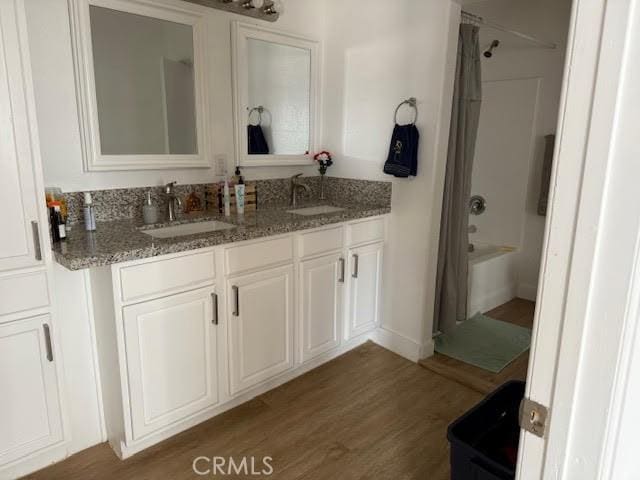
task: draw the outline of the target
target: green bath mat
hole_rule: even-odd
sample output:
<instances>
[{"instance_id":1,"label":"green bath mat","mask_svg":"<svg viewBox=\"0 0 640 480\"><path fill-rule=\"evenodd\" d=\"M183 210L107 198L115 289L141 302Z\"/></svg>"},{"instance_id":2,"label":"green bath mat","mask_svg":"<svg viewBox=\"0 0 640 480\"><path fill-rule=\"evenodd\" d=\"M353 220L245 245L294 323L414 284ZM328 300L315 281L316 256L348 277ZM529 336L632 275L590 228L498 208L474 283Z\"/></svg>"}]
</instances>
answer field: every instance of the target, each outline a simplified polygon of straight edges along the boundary
<instances>
[{"instance_id":1,"label":"green bath mat","mask_svg":"<svg viewBox=\"0 0 640 480\"><path fill-rule=\"evenodd\" d=\"M493 319L479 313L468 320L459 325L451 332L440 335L435 338L435 351L442 354L495 373L498 373L522 353L529 349L531 340L531 329Z\"/></svg>"}]
</instances>

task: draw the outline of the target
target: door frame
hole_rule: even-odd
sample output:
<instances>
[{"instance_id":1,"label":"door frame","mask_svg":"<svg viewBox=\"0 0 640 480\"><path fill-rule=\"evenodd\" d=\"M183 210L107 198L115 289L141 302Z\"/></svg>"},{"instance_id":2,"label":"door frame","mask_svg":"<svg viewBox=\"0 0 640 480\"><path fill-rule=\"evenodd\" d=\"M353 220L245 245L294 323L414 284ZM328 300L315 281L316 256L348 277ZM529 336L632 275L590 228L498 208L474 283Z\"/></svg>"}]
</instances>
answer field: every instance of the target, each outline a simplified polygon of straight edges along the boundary
<instances>
[{"instance_id":1,"label":"door frame","mask_svg":"<svg viewBox=\"0 0 640 480\"><path fill-rule=\"evenodd\" d=\"M527 397L551 408L546 439L522 431L516 479L608 478L600 463L616 454L608 424L616 419L606 415L617 390L615 383L625 371L630 355L619 355L620 347L630 346L623 333L634 334L637 321L627 292L635 285L632 277L640 275L634 268L638 229L637 220L622 213L633 213L628 197L637 176L624 174L632 169L630 164L622 165L618 155L630 153L617 148L616 135L620 120L621 93L626 71L631 20L638 16L637 1L574 0L569 34L547 220L526 392ZM627 271L610 272L626 262ZM602 283L608 281L611 290L603 294ZM603 328L603 314L610 313Z\"/></svg>"}]
</instances>

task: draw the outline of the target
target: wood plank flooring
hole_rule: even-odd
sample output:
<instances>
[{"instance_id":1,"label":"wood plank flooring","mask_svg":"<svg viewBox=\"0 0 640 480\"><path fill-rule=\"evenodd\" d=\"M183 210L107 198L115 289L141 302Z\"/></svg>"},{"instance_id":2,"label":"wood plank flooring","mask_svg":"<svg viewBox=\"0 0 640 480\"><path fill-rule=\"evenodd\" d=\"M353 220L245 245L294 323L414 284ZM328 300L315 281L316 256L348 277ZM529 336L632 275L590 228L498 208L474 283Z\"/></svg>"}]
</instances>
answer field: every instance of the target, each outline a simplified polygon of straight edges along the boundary
<instances>
[{"instance_id":1,"label":"wood plank flooring","mask_svg":"<svg viewBox=\"0 0 640 480\"><path fill-rule=\"evenodd\" d=\"M120 461L106 443L89 449L27 477L31 479L179 480L201 478L223 478L219 475L199 477L192 470L192 462L198 455L230 457L239 462L243 456L273 456L274 475L261 478L318 480L337 479L414 479L447 480L449 476L449 451L446 433L447 425L483 398L478 392L434 373L370 342L272 391L140 453L125 461ZM257 477L225 476L225 478L253 478Z\"/></svg>"},{"instance_id":2,"label":"wood plank flooring","mask_svg":"<svg viewBox=\"0 0 640 480\"><path fill-rule=\"evenodd\" d=\"M508 380L513 379L525 380L528 366L529 351L522 354L500 372L496 374L438 353L426 359L421 360L420 364L427 369L475 390L485 394L490 392ZM522 326L531 328L533 323L535 303L527 300L516 298L486 313L490 317Z\"/></svg>"}]
</instances>

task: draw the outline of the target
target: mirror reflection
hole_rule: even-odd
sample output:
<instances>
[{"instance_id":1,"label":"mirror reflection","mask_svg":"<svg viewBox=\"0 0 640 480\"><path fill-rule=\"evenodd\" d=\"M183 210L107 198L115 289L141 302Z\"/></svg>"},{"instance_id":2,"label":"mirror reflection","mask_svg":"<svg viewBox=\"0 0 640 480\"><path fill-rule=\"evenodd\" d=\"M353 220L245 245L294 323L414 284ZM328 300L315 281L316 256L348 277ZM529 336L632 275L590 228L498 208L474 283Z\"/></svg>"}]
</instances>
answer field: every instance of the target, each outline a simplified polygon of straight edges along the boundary
<instances>
[{"instance_id":1,"label":"mirror reflection","mask_svg":"<svg viewBox=\"0 0 640 480\"><path fill-rule=\"evenodd\" d=\"M248 83L247 130L247 150L250 155L266 154L283 155L301 155L308 154L310 141L310 95L311 51L306 49L249 38L247 42Z\"/></svg>"},{"instance_id":2,"label":"mirror reflection","mask_svg":"<svg viewBox=\"0 0 640 480\"><path fill-rule=\"evenodd\" d=\"M197 154L193 32L191 26L91 5L90 13L92 45L101 151L102 155L171 154Z\"/></svg>"}]
</instances>

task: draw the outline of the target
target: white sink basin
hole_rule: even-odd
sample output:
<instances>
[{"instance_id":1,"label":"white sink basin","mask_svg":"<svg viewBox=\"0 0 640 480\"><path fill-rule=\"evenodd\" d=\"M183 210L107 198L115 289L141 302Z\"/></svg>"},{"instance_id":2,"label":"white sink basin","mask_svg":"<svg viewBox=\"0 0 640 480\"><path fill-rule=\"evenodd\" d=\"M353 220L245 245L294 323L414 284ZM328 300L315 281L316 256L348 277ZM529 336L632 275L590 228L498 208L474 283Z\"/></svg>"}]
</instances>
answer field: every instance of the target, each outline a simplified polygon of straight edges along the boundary
<instances>
[{"instance_id":1,"label":"white sink basin","mask_svg":"<svg viewBox=\"0 0 640 480\"><path fill-rule=\"evenodd\" d=\"M167 238L183 236L229 229L236 228L236 225L226 223L217 221L206 221L202 222L190 223L179 225L147 230L143 230L142 232L155 238Z\"/></svg>"},{"instance_id":2,"label":"white sink basin","mask_svg":"<svg viewBox=\"0 0 640 480\"><path fill-rule=\"evenodd\" d=\"M321 206L307 207L298 209L288 210L287 213L291 213L299 215L303 215L307 216L323 214L341 211L345 209L343 208L325 205Z\"/></svg>"}]
</instances>

